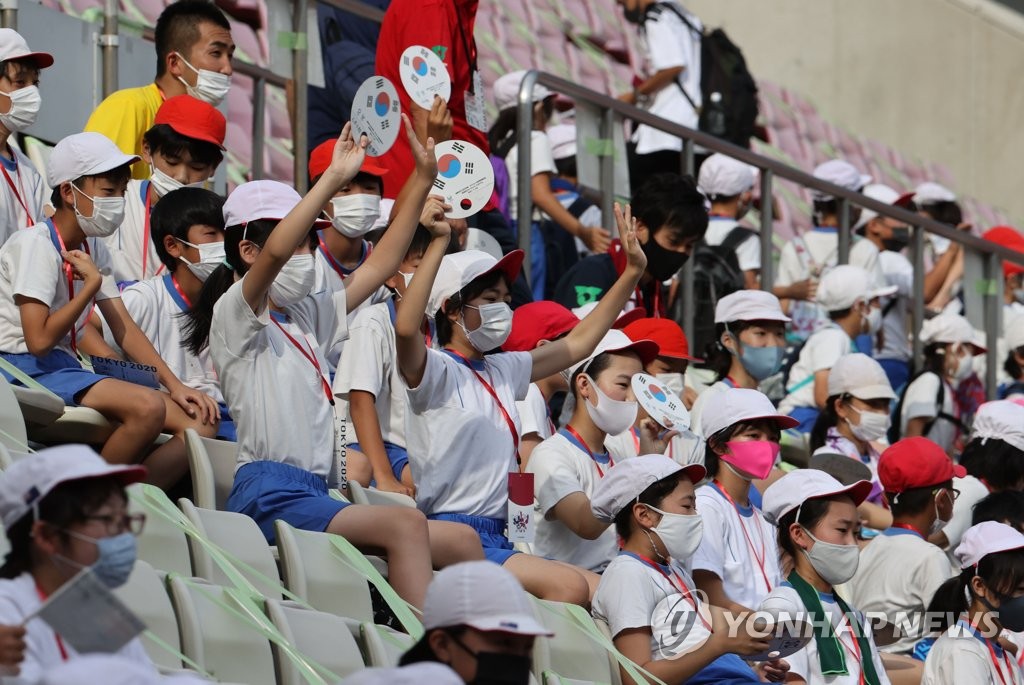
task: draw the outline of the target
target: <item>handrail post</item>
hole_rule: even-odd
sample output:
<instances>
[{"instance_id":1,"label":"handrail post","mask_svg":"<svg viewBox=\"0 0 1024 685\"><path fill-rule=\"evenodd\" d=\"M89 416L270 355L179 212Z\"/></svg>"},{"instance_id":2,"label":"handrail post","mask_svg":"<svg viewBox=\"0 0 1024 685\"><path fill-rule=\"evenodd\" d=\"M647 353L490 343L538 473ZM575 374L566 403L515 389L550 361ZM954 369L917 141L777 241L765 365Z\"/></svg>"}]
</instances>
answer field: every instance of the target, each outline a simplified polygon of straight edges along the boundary
<instances>
[{"instance_id":1,"label":"handrail post","mask_svg":"<svg viewBox=\"0 0 1024 685\"><path fill-rule=\"evenodd\" d=\"M771 171L763 168L760 172L760 232L761 254L760 286L762 290L771 292L774 282L773 262L774 258L773 243L773 206L772 185L773 179Z\"/></svg>"},{"instance_id":2,"label":"handrail post","mask_svg":"<svg viewBox=\"0 0 1024 685\"><path fill-rule=\"evenodd\" d=\"M838 217L839 221L838 238L838 264L848 264L851 244L851 235L850 208L849 201L845 198L837 198L838 202Z\"/></svg>"},{"instance_id":3,"label":"handrail post","mask_svg":"<svg viewBox=\"0 0 1024 685\"><path fill-rule=\"evenodd\" d=\"M687 340L691 342L694 340L695 324L694 263L689 258L676 276L681 276L682 318L681 325ZM686 175L694 175L695 171L694 142L689 139L683 139L682 143L681 172ZM653 233L649 231L649 240L654 240Z\"/></svg>"},{"instance_id":4,"label":"handrail post","mask_svg":"<svg viewBox=\"0 0 1024 685\"><path fill-rule=\"evenodd\" d=\"M682 156L682 173L685 175L695 176L696 171L694 147L693 141L689 139L683 139Z\"/></svg>"},{"instance_id":5,"label":"handrail post","mask_svg":"<svg viewBox=\"0 0 1024 685\"><path fill-rule=\"evenodd\" d=\"M911 369L913 373L922 368L923 358L923 343L920 336L920 331L924 321L924 301L925 267L924 263L925 241L925 229L921 226L916 225L912 227L913 233L913 280L911 321L913 334L911 341L912 348Z\"/></svg>"},{"instance_id":6,"label":"handrail post","mask_svg":"<svg viewBox=\"0 0 1024 685\"><path fill-rule=\"evenodd\" d=\"M118 47L119 43L118 30L118 14L119 10L117 0L105 0L104 9L103 31L97 40L102 49L103 96L107 97L118 89Z\"/></svg>"},{"instance_id":7,"label":"handrail post","mask_svg":"<svg viewBox=\"0 0 1024 685\"><path fill-rule=\"evenodd\" d=\"M5 28L17 29L18 0L0 0L0 24Z\"/></svg>"},{"instance_id":8,"label":"handrail post","mask_svg":"<svg viewBox=\"0 0 1024 685\"><path fill-rule=\"evenodd\" d=\"M610 229L611 235L616 235L616 226L614 218L615 187L615 162L614 149L608 151L602 142L602 151L608 154L603 154L599 157L600 173L602 219L605 227ZM603 114L601 122L600 135L602 141L611 141L614 137L614 129L617 124L615 112L607 109Z\"/></svg>"},{"instance_id":9,"label":"handrail post","mask_svg":"<svg viewBox=\"0 0 1024 685\"><path fill-rule=\"evenodd\" d=\"M264 178L265 170L265 123L266 93L267 83L265 79L257 76L254 80L253 100L252 143L251 174L254 181Z\"/></svg>"},{"instance_id":10,"label":"handrail post","mask_svg":"<svg viewBox=\"0 0 1024 685\"><path fill-rule=\"evenodd\" d=\"M294 184L300 195L304 195L308 189L308 112L306 32L307 28L307 0L298 0L294 3L293 28L295 39L291 52L292 58L295 114L293 128ZM254 155L256 141L254 138Z\"/></svg>"},{"instance_id":11,"label":"handrail post","mask_svg":"<svg viewBox=\"0 0 1024 685\"><path fill-rule=\"evenodd\" d=\"M531 288L533 287L531 279L531 225L532 221L531 164L533 117L533 93L539 72L531 69L523 77L518 96L518 115L517 146L518 161L517 170L517 190L516 227L519 247L525 252L522 271Z\"/></svg>"},{"instance_id":12,"label":"handrail post","mask_svg":"<svg viewBox=\"0 0 1024 685\"><path fill-rule=\"evenodd\" d=\"M998 371L1001 365L997 343L999 336L1003 306L1003 289L1002 266L1000 258L995 253L990 253L985 256L985 305L986 361L986 376L985 380L987 400L995 400L998 388Z\"/></svg>"}]
</instances>

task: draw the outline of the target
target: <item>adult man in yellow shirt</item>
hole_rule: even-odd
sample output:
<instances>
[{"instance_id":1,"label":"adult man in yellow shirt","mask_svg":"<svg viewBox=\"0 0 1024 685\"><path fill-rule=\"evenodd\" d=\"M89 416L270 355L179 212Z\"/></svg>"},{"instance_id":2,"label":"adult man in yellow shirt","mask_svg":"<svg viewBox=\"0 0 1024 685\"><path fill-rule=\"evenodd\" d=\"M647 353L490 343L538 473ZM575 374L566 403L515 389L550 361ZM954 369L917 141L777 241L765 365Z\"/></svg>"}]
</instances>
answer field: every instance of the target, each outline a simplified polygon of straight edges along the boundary
<instances>
[{"instance_id":1,"label":"adult man in yellow shirt","mask_svg":"<svg viewBox=\"0 0 1024 685\"><path fill-rule=\"evenodd\" d=\"M153 83L145 86L118 90L103 100L90 116L84 130L102 133L115 142L125 154L142 155L142 135L153 126L157 110L165 99L186 93L217 107L227 94L232 72L231 59L235 49L228 21L222 12L209 0L180 0L167 6L158 19L155 30L155 43L158 60L156 77ZM132 165L132 178L145 179L150 176L150 169L144 161Z\"/></svg>"}]
</instances>

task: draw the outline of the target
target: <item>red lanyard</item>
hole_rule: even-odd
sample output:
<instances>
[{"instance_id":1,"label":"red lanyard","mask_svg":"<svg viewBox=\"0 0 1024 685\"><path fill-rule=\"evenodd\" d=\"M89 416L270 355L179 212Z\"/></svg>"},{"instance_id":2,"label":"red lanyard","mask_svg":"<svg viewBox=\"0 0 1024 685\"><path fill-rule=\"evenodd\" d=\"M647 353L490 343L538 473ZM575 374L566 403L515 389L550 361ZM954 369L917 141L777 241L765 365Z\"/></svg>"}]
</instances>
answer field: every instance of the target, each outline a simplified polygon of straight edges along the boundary
<instances>
[{"instance_id":1,"label":"red lanyard","mask_svg":"<svg viewBox=\"0 0 1024 685\"><path fill-rule=\"evenodd\" d=\"M17 186L21 186L21 179L20 172L16 170L18 178L18 184L16 185L6 168L0 162L0 170L18 202L24 210L26 215L26 227L31 227L35 222L32 212L29 209L26 202L23 198L24 189L20 192ZM9 145L7 151L11 151Z\"/></svg>"},{"instance_id":2,"label":"red lanyard","mask_svg":"<svg viewBox=\"0 0 1024 685\"><path fill-rule=\"evenodd\" d=\"M733 508L739 521L741 529L746 540L748 547L760 570L764 581L769 592L773 589L765 569L766 561L766 553L763 530L759 533L761 552L759 556L753 543L752 538L748 532L743 520L743 516L740 515L739 508L733 499L721 483L715 478L713 483L718 491L729 503ZM754 509L752 518L756 521L759 514Z\"/></svg>"},{"instance_id":3,"label":"red lanyard","mask_svg":"<svg viewBox=\"0 0 1024 685\"><path fill-rule=\"evenodd\" d=\"M652 310L650 310L650 318L662 318L661 301L661 282L655 282L652 297ZM634 293L638 306L645 309L645 301L643 295L639 286L636 286Z\"/></svg>"},{"instance_id":4,"label":"red lanyard","mask_svg":"<svg viewBox=\"0 0 1024 685\"><path fill-rule=\"evenodd\" d=\"M859 680L859 685L865 685L865 673L859 644L854 627L847 616L846 624L850 629L851 640L853 647L848 646L841 636L837 634L836 637L842 646L854 656L854 661L860 667Z\"/></svg>"},{"instance_id":5,"label":"red lanyard","mask_svg":"<svg viewBox=\"0 0 1024 685\"><path fill-rule=\"evenodd\" d=\"M635 427L631 427L630 432L633 442L635 448L636 456L639 456L640 446L639 430Z\"/></svg>"},{"instance_id":6,"label":"red lanyard","mask_svg":"<svg viewBox=\"0 0 1024 685\"><path fill-rule=\"evenodd\" d=\"M317 236L320 249L322 254L328 263L335 272L343 281L349 277L354 269L348 270L339 262L333 256L323 240L322 236L318 234ZM372 251L370 244L364 241L363 246L363 253L360 259L359 266L367 258Z\"/></svg>"},{"instance_id":7,"label":"red lanyard","mask_svg":"<svg viewBox=\"0 0 1024 685\"><path fill-rule=\"evenodd\" d=\"M970 627L975 634L985 645L989 653L990 659L997 676L1003 685L1007 685L1007 681L1004 677L1003 671L1000 665L1000 661L996 654L991 642L988 638L981 637L977 626L973 623L969 623ZM1009 683L1012 685L1013 681L1013 666L1008 656L1007 652L1004 648L1002 661L1006 666Z\"/></svg>"},{"instance_id":8,"label":"red lanyard","mask_svg":"<svg viewBox=\"0 0 1024 685\"><path fill-rule=\"evenodd\" d=\"M446 351L458 358L472 373L494 400L498 407L510 431L513 440L517 463L521 463L518 446L520 438L513 419L505 408L492 385L485 380L472 366L468 359L456 351L446 347Z\"/></svg>"},{"instance_id":9,"label":"red lanyard","mask_svg":"<svg viewBox=\"0 0 1024 685\"><path fill-rule=\"evenodd\" d=\"M141 278L144 279L148 278L147 272L148 254L150 243L150 218L151 210L150 181L145 181L141 186L144 197L144 230L142 244L142 253L141 257L142 265L142 271ZM164 268L162 262L153 275L159 275Z\"/></svg>"},{"instance_id":10,"label":"red lanyard","mask_svg":"<svg viewBox=\"0 0 1024 685\"><path fill-rule=\"evenodd\" d=\"M71 264L66 261L60 253L68 251L61 235L50 220L49 225L51 236L55 238L59 246L58 253L62 262L63 269L68 283L68 294L69 302L75 297L74 278L74 272ZM73 353L77 356L78 352L77 343L77 332L78 326L76 321L72 323L70 334L70 343ZM87 325L92 313L92 303L90 303L84 326ZM87 254L91 254L87 241L83 241L81 247Z\"/></svg>"},{"instance_id":11,"label":"red lanyard","mask_svg":"<svg viewBox=\"0 0 1024 685\"><path fill-rule=\"evenodd\" d=\"M633 552L622 552L634 557L660 574L690 603L693 609L705 627L709 632L713 632L711 624L706 620L699 610L695 601L691 590L675 570L669 567L672 572L671 576L665 571L663 567L647 557Z\"/></svg>"},{"instance_id":12,"label":"red lanyard","mask_svg":"<svg viewBox=\"0 0 1024 685\"><path fill-rule=\"evenodd\" d=\"M728 385L732 388L737 388L741 387L737 381L730 376L727 375L723 380Z\"/></svg>"},{"instance_id":13,"label":"red lanyard","mask_svg":"<svg viewBox=\"0 0 1024 685\"><path fill-rule=\"evenodd\" d=\"M600 477L603 478L604 473L600 465L592 452L582 437L572 426L567 424L565 430L574 438L578 441L579 445L588 455L594 463ZM614 467L614 462L611 457L611 453L608 453L609 466Z\"/></svg>"},{"instance_id":14,"label":"red lanyard","mask_svg":"<svg viewBox=\"0 0 1024 685\"><path fill-rule=\"evenodd\" d=\"M191 309L192 305L190 300L185 293L178 282L175 276L172 273L171 277L171 281L177 293L181 298L188 308Z\"/></svg>"},{"instance_id":15,"label":"red lanyard","mask_svg":"<svg viewBox=\"0 0 1024 685\"><path fill-rule=\"evenodd\" d=\"M908 530L918 535L923 539L927 539L928 536L924 534L921 530L909 524L903 523L893 523L891 527L895 528Z\"/></svg>"},{"instance_id":16,"label":"red lanyard","mask_svg":"<svg viewBox=\"0 0 1024 685\"><path fill-rule=\"evenodd\" d=\"M54 637L63 661L67 661L69 657L60 635L54 632ZM37 594L41 602L46 602L47 596L37 582L36 587Z\"/></svg>"},{"instance_id":17,"label":"red lanyard","mask_svg":"<svg viewBox=\"0 0 1024 685\"><path fill-rule=\"evenodd\" d=\"M322 387L329 402L333 406L335 403L333 393L329 382L324 374L313 350L309 343L304 339L306 343L305 349L276 319L272 319L273 323L277 326L290 342L314 367L321 381Z\"/></svg>"}]
</instances>

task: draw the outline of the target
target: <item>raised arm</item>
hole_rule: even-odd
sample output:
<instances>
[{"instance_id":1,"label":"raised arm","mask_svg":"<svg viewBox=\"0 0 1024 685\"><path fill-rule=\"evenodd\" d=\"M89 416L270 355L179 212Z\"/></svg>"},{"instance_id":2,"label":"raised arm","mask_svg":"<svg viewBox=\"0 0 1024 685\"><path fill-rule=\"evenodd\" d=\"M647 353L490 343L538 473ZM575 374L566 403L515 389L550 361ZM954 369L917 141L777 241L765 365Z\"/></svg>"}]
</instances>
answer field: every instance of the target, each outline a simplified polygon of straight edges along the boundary
<instances>
[{"instance_id":1,"label":"raised arm","mask_svg":"<svg viewBox=\"0 0 1024 685\"><path fill-rule=\"evenodd\" d=\"M307 237L322 208L337 191L349 183L355 176L363 161L368 140L364 135L357 143L352 137L351 124L347 122L335 146L331 163L316 184L273 230L246 276L243 286L243 296L254 312L261 309L271 285L283 266L293 255L295 250Z\"/></svg>"},{"instance_id":2,"label":"raised arm","mask_svg":"<svg viewBox=\"0 0 1024 685\"><path fill-rule=\"evenodd\" d=\"M415 160L416 168L403 187L393 220L381 239L364 264L355 270L345 284L347 311L353 311L368 297L380 288L386 280L394 275L404 257L416 229L425 200L437 173L433 139L428 137L425 146L420 144L409 118L402 114L408 140Z\"/></svg>"},{"instance_id":3,"label":"raised arm","mask_svg":"<svg viewBox=\"0 0 1024 685\"><path fill-rule=\"evenodd\" d=\"M647 261L636 235L636 221L631 212L631 207L627 205L624 212L617 203L614 209L620 240L627 257L626 269L590 313L564 338L531 351L533 363L531 380L535 381L561 371L588 356L608 331L631 296L646 267Z\"/></svg>"}]
</instances>

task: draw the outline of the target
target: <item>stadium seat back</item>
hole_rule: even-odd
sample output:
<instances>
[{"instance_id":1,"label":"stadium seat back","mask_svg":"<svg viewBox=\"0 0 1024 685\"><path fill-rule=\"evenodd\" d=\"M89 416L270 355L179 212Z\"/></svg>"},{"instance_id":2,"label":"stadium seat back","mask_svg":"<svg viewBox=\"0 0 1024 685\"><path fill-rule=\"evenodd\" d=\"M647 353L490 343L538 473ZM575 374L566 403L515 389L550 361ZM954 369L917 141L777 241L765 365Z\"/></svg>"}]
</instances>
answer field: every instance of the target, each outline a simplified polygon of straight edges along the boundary
<instances>
[{"instance_id":1,"label":"stadium seat back","mask_svg":"<svg viewBox=\"0 0 1024 685\"><path fill-rule=\"evenodd\" d=\"M286 639L302 655L341 679L365 668L363 656L344 619L332 614L307 609L290 602L268 600L266 606L267 615ZM282 650L274 645L279 685L306 685L308 681L301 673L299 666Z\"/></svg>"},{"instance_id":2,"label":"stadium seat back","mask_svg":"<svg viewBox=\"0 0 1024 685\"><path fill-rule=\"evenodd\" d=\"M228 497L232 488L237 460L237 443L202 437L192 429L186 429L185 434L186 451L188 456L193 487L194 504L205 509L225 510Z\"/></svg>"},{"instance_id":3,"label":"stadium seat back","mask_svg":"<svg viewBox=\"0 0 1024 685\"><path fill-rule=\"evenodd\" d=\"M157 571L145 561L137 560L131 575L126 583L114 591L115 595L144 622L149 632L153 633L162 641L177 651L181 651L181 647L177 621L166 587L166 574ZM145 650L156 666L163 669L173 670L183 668L181 661L148 636L144 634L141 638Z\"/></svg>"},{"instance_id":4,"label":"stadium seat back","mask_svg":"<svg viewBox=\"0 0 1024 685\"><path fill-rule=\"evenodd\" d=\"M142 484L135 484L127 488L129 499L128 508L130 513L146 513L147 517L143 532L137 539L137 558L149 563L153 568L166 573L176 573L188 576L192 576L192 564L190 550L185 533L176 525L163 516L149 511L142 504ZM165 505L173 509L173 505L163 492L155 489L151 489L154 497L162 498Z\"/></svg>"}]
</instances>

